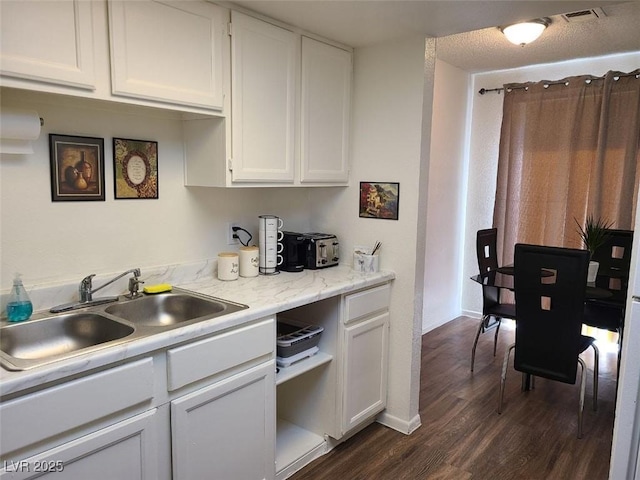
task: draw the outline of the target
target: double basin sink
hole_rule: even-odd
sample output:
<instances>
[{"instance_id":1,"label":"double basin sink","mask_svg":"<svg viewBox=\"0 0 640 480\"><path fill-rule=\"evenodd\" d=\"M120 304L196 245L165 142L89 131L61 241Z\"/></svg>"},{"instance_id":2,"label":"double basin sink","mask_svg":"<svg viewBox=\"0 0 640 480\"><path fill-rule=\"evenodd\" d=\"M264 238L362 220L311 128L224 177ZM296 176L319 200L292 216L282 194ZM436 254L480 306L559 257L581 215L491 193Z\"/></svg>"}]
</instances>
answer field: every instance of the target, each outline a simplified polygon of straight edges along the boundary
<instances>
[{"instance_id":1,"label":"double basin sink","mask_svg":"<svg viewBox=\"0 0 640 480\"><path fill-rule=\"evenodd\" d=\"M22 323L6 324L0 328L0 363L6 370L25 370L90 352L125 343L176 328L226 315L247 308L247 306L182 290L174 289L171 293L148 294L129 300L123 297L117 302L65 313L35 318Z\"/></svg>"}]
</instances>

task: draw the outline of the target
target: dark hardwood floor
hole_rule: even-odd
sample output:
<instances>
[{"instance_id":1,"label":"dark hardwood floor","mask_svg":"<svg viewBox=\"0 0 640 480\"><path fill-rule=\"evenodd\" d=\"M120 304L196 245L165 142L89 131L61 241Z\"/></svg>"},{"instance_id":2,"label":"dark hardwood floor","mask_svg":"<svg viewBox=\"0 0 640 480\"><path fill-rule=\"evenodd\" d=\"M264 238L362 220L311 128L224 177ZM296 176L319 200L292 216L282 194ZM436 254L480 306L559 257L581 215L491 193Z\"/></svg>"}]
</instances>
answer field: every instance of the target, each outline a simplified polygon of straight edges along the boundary
<instances>
[{"instance_id":1,"label":"dark hardwood floor","mask_svg":"<svg viewBox=\"0 0 640 480\"><path fill-rule=\"evenodd\" d=\"M497 357L492 356L493 330L481 335L477 352L475 373L469 371L471 347L478 320L461 317L423 336L420 405L422 426L409 436L375 423L291 477L295 480L321 480L478 479L482 480L517 479L565 480L576 479L607 480L613 428L617 356L615 352L601 351L599 380L598 411L592 411L592 353L590 348L583 356L589 367L584 420L584 437L576 439L577 427L578 384L568 385L537 378L534 391L520 392L520 374L511 367L508 372L503 414L496 414L501 365L505 349L514 339L513 323L504 324L500 332Z\"/></svg>"}]
</instances>

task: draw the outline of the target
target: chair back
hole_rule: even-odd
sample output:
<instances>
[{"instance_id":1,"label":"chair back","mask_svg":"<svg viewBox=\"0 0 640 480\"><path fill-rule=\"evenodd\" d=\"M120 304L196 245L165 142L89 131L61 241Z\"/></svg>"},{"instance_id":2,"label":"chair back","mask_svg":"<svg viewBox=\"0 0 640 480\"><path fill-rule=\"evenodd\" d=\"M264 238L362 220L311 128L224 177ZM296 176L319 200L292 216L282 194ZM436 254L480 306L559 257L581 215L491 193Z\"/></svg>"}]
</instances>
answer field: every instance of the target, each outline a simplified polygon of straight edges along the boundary
<instances>
[{"instance_id":1,"label":"chair back","mask_svg":"<svg viewBox=\"0 0 640 480\"><path fill-rule=\"evenodd\" d=\"M497 251L497 228L492 228L477 231L476 244L477 258L480 272L481 274L498 268Z\"/></svg>"},{"instance_id":2,"label":"chair back","mask_svg":"<svg viewBox=\"0 0 640 480\"><path fill-rule=\"evenodd\" d=\"M628 278L630 269L633 238L633 231L625 230L619 230L609 229L605 241L593 254L592 260L599 262L601 268L620 272L622 276Z\"/></svg>"},{"instance_id":3,"label":"chair back","mask_svg":"<svg viewBox=\"0 0 640 480\"><path fill-rule=\"evenodd\" d=\"M476 238L476 248L479 273L482 274L498 268L497 251L497 228L478 230ZM483 315L487 314L490 308L499 303L499 290L497 287L483 286Z\"/></svg>"},{"instance_id":4,"label":"chair back","mask_svg":"<svg viewBox=\"0 0 640 480\"><path fill-rule=\"evenodd\" d=\"M578 362L577 358L581 350L581 330L589 257L589 251L582 250L522 244L517 244L515 248L514 267L514 286L516 302L516 333L514 366L516 370L566 383L575 383ZM546 275L542 276L543 271L553 271L553 276Z\"/></svg>"},{"instance_id":5,"label":"chair back","mask_svg":"<svg viewBox=\"0 0 640 480\"><path fill-rule=\"evenodd\" d=\"M633 238L633 231L625 230L612 230L607 230L608 234L603 244L593 254L592 259L600 264L596 281L596 286L610 290L614 295L607 300L599 303L606 303L614 302L615 304L624 303L627 297Z\"/></svg>"}]
</instances>

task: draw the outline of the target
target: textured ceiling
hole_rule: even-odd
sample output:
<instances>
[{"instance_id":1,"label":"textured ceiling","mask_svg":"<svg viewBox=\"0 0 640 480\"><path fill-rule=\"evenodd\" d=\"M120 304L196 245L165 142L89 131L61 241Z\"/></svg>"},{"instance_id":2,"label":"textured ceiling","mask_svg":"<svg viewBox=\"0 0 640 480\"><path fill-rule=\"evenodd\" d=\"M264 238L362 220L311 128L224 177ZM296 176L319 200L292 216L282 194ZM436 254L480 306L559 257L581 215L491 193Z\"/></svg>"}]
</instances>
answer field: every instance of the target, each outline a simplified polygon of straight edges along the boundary
<instances>
[{"instance_id":1,"label":"textured ceiling","mask_svg":"<svg viewBox=\"0 0 640 480\"><path fill-rule=\"evenodd\" d=\"M527 65L550 63L572 59L598 56L633 51L640 51L640 1L602 7L606 17L568 24L561 16L550 16L552 22L539 39L523 47L513 45L506 40L498 28L490 28L438 38L437 43L438 57L451 64L470 72L476 72L515 68Z\"/></svg>"},{"instance_id":2,"label":"textured ceiling","mask_svg":"<svg viewBox=\"0 0 640 480\"><path fill-rule=\"evenodd\" d=\"M551 1L447 0L441 1L413 0L239 0L228 2L353 47L361 47L417 34L438 38L438 56L449 63L471 72L493 70L629 51L640 51L640 1L629 2L588 0L584 1ZM524 47L517 47L506 41L497 26L545 16L554 20L539 40ZM601 6L607 15L604 19L580 23L566 23L558 14Z\"/></svg>"}]
</instances>

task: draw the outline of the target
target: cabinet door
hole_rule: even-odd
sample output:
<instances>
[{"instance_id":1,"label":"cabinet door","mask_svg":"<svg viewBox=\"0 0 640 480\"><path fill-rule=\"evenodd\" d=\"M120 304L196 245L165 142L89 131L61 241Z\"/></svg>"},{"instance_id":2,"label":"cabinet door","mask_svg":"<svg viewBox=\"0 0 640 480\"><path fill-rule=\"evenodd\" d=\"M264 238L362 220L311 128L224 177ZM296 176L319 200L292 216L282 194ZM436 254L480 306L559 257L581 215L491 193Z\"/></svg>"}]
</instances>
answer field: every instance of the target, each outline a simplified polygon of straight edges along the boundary
<instances>
[{"instance_id":1,"label":"cabinet door","mask_svg":"<svg viewBox=\"0 0 640 480\"><path fill-rule=\"evenodd\" d=\"M94 54L92 23L92 14L93 2L78 0L38 1L1 1L0 63L2 75L90 89L95 89Z\"/></svg>"},{"instance_id":2,"label":"cabinet door","mask_svg":"<svg viewBox=\"0 0 640 480\"><path fill-rule=\"evenodd\" d=\"M222 110L223 105L223 43L225 39L227 10L206 2L191 2L144 0L133 1L109 0L109 19L112 72L112 94Z\"/></svg>"},{"instance_id":3,"label":"cabinet door","mask_svg":"<svg viewBox=\"0 0 640 480\"><path fill-rule=\"evenodd\" d=\"M389 312L379 315L355 324L345 327L345 357L343 385L343 411L342 422L343 434L351 429L385 408L387 395L387 364L389 317Z\"/></svg>"},{"instance_id":4,"label":"cabinet door","mask_svg":"<svg viewBox=\"0 0 640 480\"><path fill-rule=\"evenodd\" d=\"M271 361L175 400L171 402L171 424L173 468L174 480L227 479L257 480L275 478L275 362Z\"/></svg>"},{"instance_id":5,"label":"cabinet door","mask_svg":"<svg viewBox=\"0 0 640 480\"><path fill-rule=\"evenodd\" d=\"M2 479L49 478L59 480L110 480L114 479L125 480L154 480L159 479L157 446L158 424L157 410L154 409L113 425L25 460L8 460L3 462L3 469L0 475Z\"/></svg>"},{"instance_id":6,"label":"cabinet door","mask_svg":"<svg viewBox=\"0 0 640 480\"><path fill-rule=\"evenodd\" d=\"M231 166L233 182L272 182L291 183L294 179L297 68L299 64L299 44L294 33L267 23L233 11L232 16L231 42L232 48L232 162Z\"/></svg>"},{"instance_id":7,"label":"cabinet door","mask_svg":"<svg viewBox=\"0 0 640 480\"><path fill-rule=\"evenodd\" d=\"M350 101L352 70L352 53L306 37L302 37L301 135L301 182L348 182L348 147L350 112Z\"/></svg>"}]
</instances>

